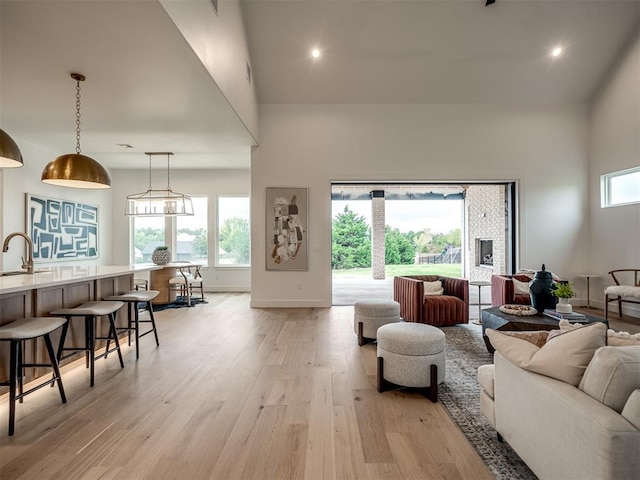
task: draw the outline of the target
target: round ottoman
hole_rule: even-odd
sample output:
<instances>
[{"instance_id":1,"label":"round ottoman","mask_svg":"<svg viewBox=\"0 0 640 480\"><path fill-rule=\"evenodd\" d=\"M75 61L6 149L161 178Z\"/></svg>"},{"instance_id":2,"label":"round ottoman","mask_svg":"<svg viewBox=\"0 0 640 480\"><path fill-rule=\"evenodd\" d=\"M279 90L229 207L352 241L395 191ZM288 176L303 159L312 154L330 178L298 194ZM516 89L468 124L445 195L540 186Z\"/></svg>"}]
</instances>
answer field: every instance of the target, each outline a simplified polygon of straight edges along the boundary
<instances>
[{"instance_id":1,"label":"round ottoman","mask_svg":"<svg viewBox=\"0 0 640 480\"><path fill-rule=\"evenodd\" d=\"M429 387L429 397L433 402L437 402L437 385L445 381L445 349L446 343L444 334L438 327L417 323L404 322L384 325L377 330L378 384L378 390L382 392L395 386L400 386L422 388Z\"/></svg>"},{"instance_id":2,"label":"round ottoman","mask_svg":"<svg viewBox=\"0 0 640 480\"><path fill-rule=\"evenodd\" d=\"M379 327L387 324L401 321L400 315L400 304L392 300L364 300L355 302L354 307L354 330L358 337L358 343L361 347L363 344L371 342L377 338L376 333Z\"/></svg>"}]
</instances>

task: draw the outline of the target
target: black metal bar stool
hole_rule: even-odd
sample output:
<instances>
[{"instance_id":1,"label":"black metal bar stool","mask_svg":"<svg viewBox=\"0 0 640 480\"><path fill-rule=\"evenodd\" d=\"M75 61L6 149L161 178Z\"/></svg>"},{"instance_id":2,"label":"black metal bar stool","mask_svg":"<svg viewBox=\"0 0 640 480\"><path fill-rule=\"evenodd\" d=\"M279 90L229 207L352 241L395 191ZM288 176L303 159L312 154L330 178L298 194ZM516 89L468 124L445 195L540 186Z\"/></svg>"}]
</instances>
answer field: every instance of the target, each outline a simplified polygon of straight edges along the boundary
<instances>
[{"instance_id":1,"label":"black metal bar stool","mask_svg":"<svg viewBox=\"0 0 640 480\"><path fill-rule=\"evenodd\" d=\"M63 356L64 351L75 352L86 351L86 364L90 371L90 386L94 387L94 366L95 360L104 357L106 358L108 354L114 351L118 352L121 368L124 368L124 364L117 335L116 325L115 321L116 317L116 312L125 304L117 301L94 301L87 302L75 308L54 310L51 314L65 317L67 321L64 323L57 354L58 361L70 357L73 353ZM77 316L84 316L85 324L85 345L81 347L64 347L65 341L70 319ZM110 326L108 337L100 337L96 336L95 327L95 322L99 316L104 316L108 317ZM97 356L95 354L95 340L107 340L107 345L104 353ZM109 351L109 343L112 338L116 346Z\"/></svg>"},{"instance_id":2,"label":"black metal bar stool","mask_svg":"<svg viewBox=\"0 0 640 480\"><path fill-rule=\"evenodd\" d=\"M35 317L20 319L0 327L0 341L10 341L10 376L9 381L1 382L0 386L9 386L9 422L8 433L10 437L14 434L15 422L15 406L16 400L22 401L23 397L47 385L53 385L57 382L62 403L66 403L66 398L60 374L57 358L53 348L50 333L66 323L65 318L51 317ZM33 339L43 336L51 364L24 363L22 357L22 341ZM23 387L23 369L35 367L51 367L53 371L52 378L24 392ZM16 391L18 385L19 389L18 395Z\"/></svg>"},{"instance_id":3,"label":"black metal bar stool","mask_svg":"<svg viewBox=\"0 0 640 480\"><path fill-rule=\"evenodd\" d=\"M135 290L123 294L106 297L106 300L112 300L128 303L128 327L117 327L118 331L128 330L128 343L131 344L131 331L135 331L136 353L136 359L139 359L139 338L153 332L155 337L156 345L159 346L159 342L151 300L155 298L159 293L159 291L153 290ZM145 303L145 308L149 313L150 320L139 320L139 304ZM151 323L152 327L147 331L140 334L139 329L139 323Z\"/></svg>"}]
</instances>

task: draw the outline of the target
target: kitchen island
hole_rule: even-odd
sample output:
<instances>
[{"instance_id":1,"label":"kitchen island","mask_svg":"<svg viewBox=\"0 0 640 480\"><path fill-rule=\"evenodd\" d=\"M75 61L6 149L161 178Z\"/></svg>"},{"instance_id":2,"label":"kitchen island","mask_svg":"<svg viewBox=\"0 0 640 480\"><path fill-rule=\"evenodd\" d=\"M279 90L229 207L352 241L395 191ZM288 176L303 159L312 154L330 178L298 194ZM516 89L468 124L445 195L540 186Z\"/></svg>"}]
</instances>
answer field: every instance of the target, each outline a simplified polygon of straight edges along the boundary
<instances>
[{"instance_id":1,"label":"kitchen island","mask_svg":"<svg viewBox=\"0 0 640 480\"><path fill-rule=\"evenodd\" d=\"M152 270L158 267L151 265L137 266L70 266L38 267L35 274L0 275L0 326L20 318L46 316L52 311L63 308L73 308L85 302L102 299L108 296L120 294L132 290L134 273ZM27 360L34 363L41 363L46 357L46 349L41 338L25 342L24 355ZM78 346L84 343L84 334L82 322L71 322L66 342L67 346ZM9 347L3 341L0 347L0 380L8 377ZM127 321L126 312L121 312L117 318L118 326L125 326ZM108 322L98 322L97 333L106 333ZM58 331L51 336L56 347L59 340L60 332ZM34 375L26 376L25 382L36 377L41 373L36 371ZM5 389L0 389L0 394L4 393Z\"/></svg>"}]
</instances>

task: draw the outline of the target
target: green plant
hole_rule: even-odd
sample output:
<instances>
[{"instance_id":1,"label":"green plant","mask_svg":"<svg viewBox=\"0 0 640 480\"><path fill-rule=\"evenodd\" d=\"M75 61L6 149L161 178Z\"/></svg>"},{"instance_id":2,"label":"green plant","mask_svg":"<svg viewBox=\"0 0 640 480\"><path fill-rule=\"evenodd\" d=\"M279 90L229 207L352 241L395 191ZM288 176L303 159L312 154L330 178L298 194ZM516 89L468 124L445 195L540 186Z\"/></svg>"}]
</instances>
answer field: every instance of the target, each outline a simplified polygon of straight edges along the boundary
<instances>
[{"instance_id":1,"label":"green plant","mask_svg":"<svg viewBox=\"0 0 640 480\"><path fill-rule=\"evenodd\" d=\"M169 247L165 245L161 246L159 246L154 249L154 251L164 251L169 250Z\"/></svg>"},{"instance_id":2,"label":"green plant","mask_svg":"<svg viewBox=\"0 0 640 480\"><path fill-rule=\"evenodd\" d=\"M573 286L570 282L565 282L561 283L555 283L553 289L552 287L551 293L555 296L559 298L570 298L575 296L575 292Z\"/></svg>"}]
</instances>

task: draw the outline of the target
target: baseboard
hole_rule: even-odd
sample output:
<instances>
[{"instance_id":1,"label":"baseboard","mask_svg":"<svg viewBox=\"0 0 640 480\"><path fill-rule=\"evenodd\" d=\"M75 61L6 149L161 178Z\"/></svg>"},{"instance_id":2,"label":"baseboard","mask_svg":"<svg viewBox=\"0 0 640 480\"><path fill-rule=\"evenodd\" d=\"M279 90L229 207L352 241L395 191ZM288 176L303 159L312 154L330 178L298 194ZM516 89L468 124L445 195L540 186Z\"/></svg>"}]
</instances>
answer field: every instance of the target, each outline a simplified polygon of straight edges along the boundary
<instances>
[{"instance_id":1,"label":"baseboard","mask_svg":"<svg viewBox=\"0 0 640 480\"><path fill-rule=\"evenodd\" d=\"M205 286L204 289L205 293L229 292L233 292L250 293L250 287L239 285L240 286L226 285L222 286L218 285L219 286Z\"/></svg>"},{"instance_id":2,"label":"baseboard","mask_svg":"<svg viewBox=\"0 0 640 480\"><path fill-rule=\"evenodd\" d=\"M306 300L250 300L250 308L319 308L330 307L331 305L321 300L313 300L310 299Z\"/></svg>"}]
</instances>

